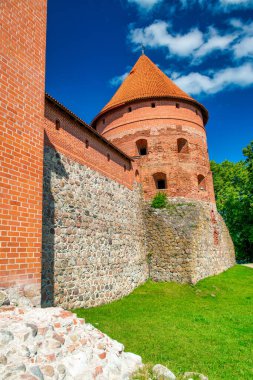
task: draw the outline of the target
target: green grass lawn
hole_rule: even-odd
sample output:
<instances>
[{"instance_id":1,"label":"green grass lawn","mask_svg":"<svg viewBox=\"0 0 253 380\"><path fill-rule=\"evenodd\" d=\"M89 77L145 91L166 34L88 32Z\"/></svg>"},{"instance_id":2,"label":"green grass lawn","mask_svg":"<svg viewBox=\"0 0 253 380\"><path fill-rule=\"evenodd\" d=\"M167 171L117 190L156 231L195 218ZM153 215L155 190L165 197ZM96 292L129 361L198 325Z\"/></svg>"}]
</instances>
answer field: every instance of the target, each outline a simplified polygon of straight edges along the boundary
<instances>
[{"instance_id":1,"label":"green grass lawn","mask_svg":"<svg viewBox=\"0 0 253 380\"><path fill-rule=\"evenodd\" d=\"M177 375L186 371L197 371L209 376L209 380L234 380L253 380L253 269L237 265L224 273L201 281L195 286L172 283L156 283L149 281L135 290L131 295L113 303L90 309L76 309L77 316L82 317L113 338L123 343L126 350L141 355L144 363L153 364L161 363L167 366Z\"/></svg>"}]
</instances>

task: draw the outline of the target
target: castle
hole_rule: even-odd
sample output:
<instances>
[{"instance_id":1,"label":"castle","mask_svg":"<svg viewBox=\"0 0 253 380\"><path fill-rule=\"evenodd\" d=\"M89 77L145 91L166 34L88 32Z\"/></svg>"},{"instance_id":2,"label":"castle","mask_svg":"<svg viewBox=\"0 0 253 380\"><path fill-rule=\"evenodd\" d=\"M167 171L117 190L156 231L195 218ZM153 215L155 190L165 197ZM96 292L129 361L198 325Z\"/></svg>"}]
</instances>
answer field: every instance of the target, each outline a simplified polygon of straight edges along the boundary
<instances>
[{"instance_id":1,"label":"castle","mask_svg":"<svg viewBox=\"0 0 253 380\"><path fill-rule=\"evenodd\" d=\"M60 305L67 308L92 306L111 301L127 294L150 277L158 281L174 281L194 283L204 277L219 273L233 265L235 261L232 241L225 225L216 208L207 148L205 125L208 120L208 112L203 106L180 89L145 55L141 56L114 96L95 118L90 126L45 92L46 0L35 1L7 0L0 4L2 50L1 54L0 99L1 114L0 167L1 194L0 209L1 236L0 287L16 289L32 299L33 304ZM158 191L166 193L170 201L170 210L155 210L150 207L150 200Z\"/></svg>"}]
</instances>

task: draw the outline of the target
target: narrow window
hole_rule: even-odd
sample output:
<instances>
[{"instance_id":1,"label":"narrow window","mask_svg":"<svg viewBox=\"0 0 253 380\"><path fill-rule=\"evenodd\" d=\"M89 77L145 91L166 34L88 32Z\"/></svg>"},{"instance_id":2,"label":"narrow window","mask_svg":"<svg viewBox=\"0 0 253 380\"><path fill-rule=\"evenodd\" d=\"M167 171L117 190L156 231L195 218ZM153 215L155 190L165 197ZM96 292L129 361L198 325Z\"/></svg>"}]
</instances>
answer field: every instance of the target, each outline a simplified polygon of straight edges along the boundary
<instances>
[{"instance_id":1,"label":"narrow window","mask_svg":"<svg viewBox=\"0 0 253 380\"><path fill-rule=\"evenodd\" d=\"M198 115L198 111L196 109L195 111L196 115Z\"/></svg>"},{"instance_id":2,"label":"narrow window","mask_svg":"<svg viewBox=\"0 0 253 380\"><path fill-rule=\"evenodd\" d=\"M139 155L142 156L147 155L148 151L147 146L147 140L143 139L139 139L141 140L136 141L136 145L137 149Z\"/></svg>"},{"instance_id":3,"label":"narrow window","mask_svg":"<svg viewBox=\"0 0 253 380\"><path fill-rule=\"evenodd\" d=\"M89 141L87 140L85 140L85 145L88 150L89 147Z\"/></svg>"},{"instance_id":4,"label":"narrow window","mask_svg":"<svg viewBox=\"0 0 253 380\"><path fill-rule=\"evenodd\" d=\"M176 103L176 108L180 109L178 108L180 108L180 104L178 103Z\"/></svg>"},{"instance_id":5,"label":"narrow window","mask_svg":"<svg viewBox=\"0 0 253 380\"><path fill-rule=\"evenodd\" d=\"M57 119L55 122L56 130L59 130L60 128L60 121Z\"/></svg>"},{"instance_id":6,"label":"narrow window","mask_svg":"<svg viewBox=\"0 0 253 380\"><path fill-rule=\"evenodd\" d=\"M93 123L93 127L96 131L97 127L96 122L94 125Z\"/></svg>"},{"instance_id":7,"label":"narrow window","mask_svg":"<svg viewBox=\"0 0 253 380\"><path fill-rule=\"evenodd\" d=\"M204 176L200 174L200 175L197 176L198 182L198 189L204 191L206 190L206 180Z\"/></svg>"},{"instance_id":8,"label":"narrow window","mask_svg":"<svg viewBox=\"0 0 253 380\"><path fill-rule=\"evenodd\" d=\"M187 140L183 138L179 138L178 140L177 138L177 147L178 153L189 153L189 149L188 142Z\"/></svg>"},{"instance_id":9,"label":"narrow window","mask_svg":"<svg viewBox=\"0 0 253 380\"><path fill-rule=\"evenodd\" d=\"M151 107L154 108L156 107L155 103L151 103Z\"/></svg>"},{"instance_id":10,"label":"narrow window","mask_svg":"<svg viewBox=\"0 0 253 380\"><path fill-rule=\"evenodd\" d=\"M161 173L155 173L153 176L155 183L156 189L163 190L167 188L167 182L166 175L167 174L159 172Z\"/></svg>"},{"instance_id":11,"label":"narrow window","mask_svg":"<svg viewBox=\"0 0 253 380\"><path fill-rule=\"evenodd\" d=\"M107 160L110 161L111 157L110 159L110 154L107 154Z\"/></svg>"},{"instance_id":12,"label":"narrow window","mask_svg":"<svg viewBox=\"0 0 253 380\"><path fill-rule=\"evenodd\" d=\"M124 172L126 172L126 165L124 165Z\"/></svg>"},{"instance_id":13,"label":"narrow window","mask_svg":"<svg viewBox=\"0 0 253 380\"><path fill-rule=\"evenodd\" d=\"M128 112L132 112L132 107L128 107Z\"/></svg>"}]
</instances>

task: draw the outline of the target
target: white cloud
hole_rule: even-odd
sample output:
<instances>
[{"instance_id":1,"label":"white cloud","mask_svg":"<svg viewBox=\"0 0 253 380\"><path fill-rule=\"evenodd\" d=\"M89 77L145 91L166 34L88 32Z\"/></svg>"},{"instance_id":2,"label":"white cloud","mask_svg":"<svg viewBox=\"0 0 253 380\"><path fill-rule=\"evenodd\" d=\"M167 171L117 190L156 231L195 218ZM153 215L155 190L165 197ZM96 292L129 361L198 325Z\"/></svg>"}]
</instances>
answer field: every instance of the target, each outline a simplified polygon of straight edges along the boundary
<instances>
[{"instance_id":1,"label":"white cloud","mask_svg":"<svg viewBox=\"0 0 253 380\"><path fill-rule=\"evenodd\" d=\"M113 77L109 82L112 87L116 87L120 85L125 79L128 76L129 72L127 72L123 74L122 75Z\"/></svg>"},{"instance_id":2,"label":"white cloud","mask_svg":"<svg viewBox=\"0 0 253 380\"><path fill-rule=\"evenodd\" d=\"M246 58L252 58L253 56L253 22L249 23L244 23L239 19L231 19L230 23L237 31L238 35L240 35L240 37L233 46L234 57L237 59Z\"/></svg>"},{"instance_id":3,"label":"white cloud","mask_svg":"<svg viewBox=\"0 0 253 380\"><path fill-rule=\"evenodd\" d=\"M236 39L236 35L234 34L229 34L221 35L217 30L212 27L210 29L209 27L209 32L205 38L206 42L202 45L200 47L195 53L195 57L203 57L211 53L216 50L224 51L225 50L229 48L232 42Z\"/></svg>"},{"instance_id":4,"label":"white cloud","mask_svg":"<svg viewBox=\"0 0 253 380\"><path fill-rule=\"evenodd\" d=\"M172 53L176 55L182 56L186 56L192 53L192 51L198 48L202 45L203 41L203 37L202 33L197 29L193 29L187 33L181 35L179 34L173 35L168 32L170 25L163 21L159 20L144 28L139 28L131 30L129 37L130 41L135 45L137 45L137 50L142 44L146 47L154 48L165 47Z\"/></svg>"},{"instance_id":5,"label":"white cloud","mask_svg":"<svg viewBox=\"0 0 253 380\"><path fill-rule=\"evenodd\" d=\"M164 0L128 0L128 3L132 3L137 5L141 10L145 10L148 11L152 9L155 6L163 1Z\"/></svg>"},{"instance_id":6,"label":"white cloud","mask_svg":"<svg viewBox=\"0 0 253 380\"><path fill-rule=\"evenodd\" d=\"M178 77L175 81L177 85L188 93L194 95L203 93L204 94L213 94L221 91L227 88L239 87L244 88L253 85L253 64L246 63L241 66L237 67L230 67L213 73L208 75L204 75L196 72L193 72L185 76Z\"/></svg>"},{"instance_id":7,"label":"white cloud","mask_svg":"<svg viewBox=\"0 0 253 380\"><path fill-rule=\"evenodd\" d=\"M146 47L156 49L162 47L164 47L168 49L170 53L182 57L191 57L195 63L201 60L201 59L214 51L224 51L228 49L237 36L236 34L229 33L223 35L213 27L209 27L208 31L205 34L196 28L189 31L184 34L176 34L171 32L172 27L164 21L159 20L144 28L131 29L129 37L130 41L139 49L142 44Z\"/></svg>"},{"instance_id":8,"label":"white cloud","mask_svg":"<svg viewBox=\"0 0 253 380\"><path fill-rule=\"evenodd\" d=\"M191 8L195 6L198 4L203 7L207 8L207 6L209 10L217 12L222 10L227 12L231 10L238 9L249 8L253 8L253 0L216 0L212 1L208 0L180 0L179 3L180 4L182 8Z\"/></svg>"},{"instance_id":9,"label":"white cloud","mask_svg":"<svg viewBox=\"0 0 253 380\"><path fill-rule=\"evenodd\" d=\"M236 58L249 57L253 57L253 37L245 37L238 43L234 46L234 53Z\"/></svg>"},{"instance_id":10,"label":"white cloud","mask_svg":"<svg viewBox=\"0 0 253 380\"><path fill-rule=\"evenodd\" d=\"M249 7L253 6L253 0L219 0L221 6L228 7L236 7L238 8Z\"/></svg>"}]
</instances>

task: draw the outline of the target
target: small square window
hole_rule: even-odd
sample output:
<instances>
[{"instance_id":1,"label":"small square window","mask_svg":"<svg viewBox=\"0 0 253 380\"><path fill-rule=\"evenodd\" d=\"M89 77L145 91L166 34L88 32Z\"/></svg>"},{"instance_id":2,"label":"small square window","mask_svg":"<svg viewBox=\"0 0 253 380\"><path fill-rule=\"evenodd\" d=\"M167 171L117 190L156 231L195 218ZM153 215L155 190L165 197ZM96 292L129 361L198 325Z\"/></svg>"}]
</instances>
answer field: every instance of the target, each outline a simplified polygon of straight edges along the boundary
<instances>
[{"instance_id":1,"label":"small square window","mask_svg":"<svg viewBox=\"0 0 253 380\"><path fill-rule=\"evenodd\" d=\"M180 108L180 104L178 103L176 103L176 108L179 109Z\"/></svg>"},{"instance_id":2,"label":"small square window","mask_svg":"<svg viewBox=\"0 0 253 380\"><path fill-rule=\"evenodd\" d=\"M166 188L166 184L164 179L159 179L161 180L157 180L157 189L165 189Z\"/></svg>"},{"instance_id":3,"label":"small square window","mask_svg":"<svg viewBox=\"0 0 253 380\"><path fill-rule=\"evenodd\" d=\"M128 112L132 112L132 108L130 106L128 109Z\"/></svg>"},{"instance_id":4,"label":"small square window","mask_svg":"<svg viewBox=\"0 0 253 380\"><path fill-rule=\"evenodd\" d=\"M156 107L155 103L151 103L151 107L154 108Z\"/></svg>"}]
</instances>

